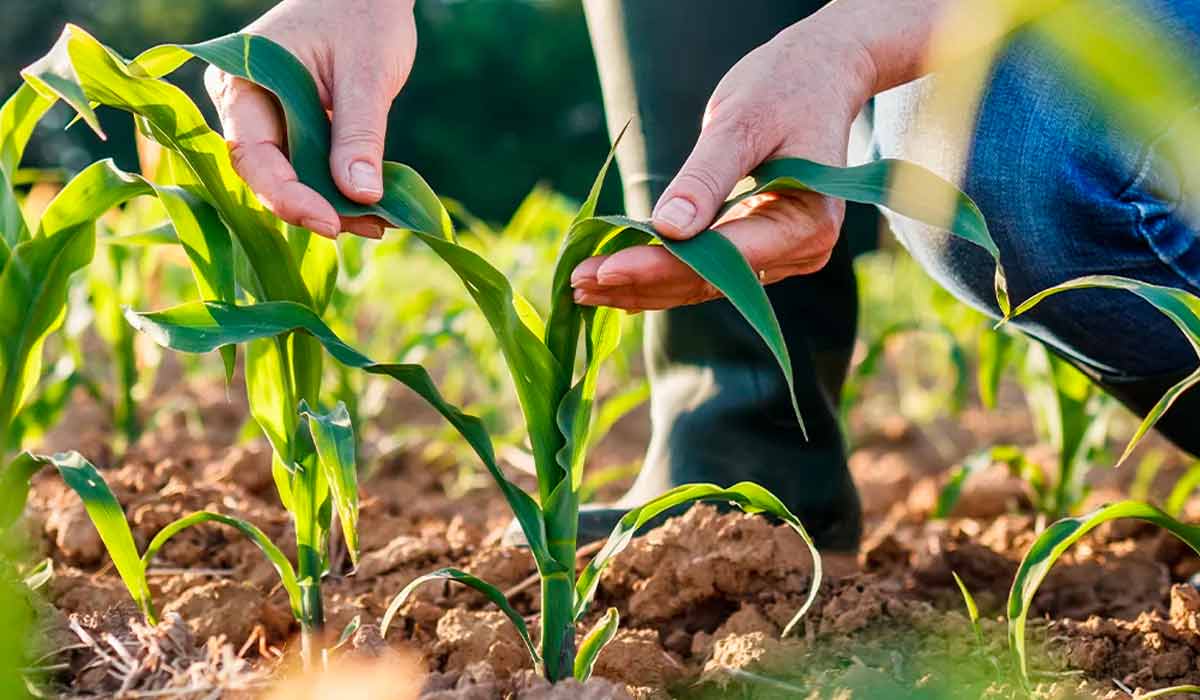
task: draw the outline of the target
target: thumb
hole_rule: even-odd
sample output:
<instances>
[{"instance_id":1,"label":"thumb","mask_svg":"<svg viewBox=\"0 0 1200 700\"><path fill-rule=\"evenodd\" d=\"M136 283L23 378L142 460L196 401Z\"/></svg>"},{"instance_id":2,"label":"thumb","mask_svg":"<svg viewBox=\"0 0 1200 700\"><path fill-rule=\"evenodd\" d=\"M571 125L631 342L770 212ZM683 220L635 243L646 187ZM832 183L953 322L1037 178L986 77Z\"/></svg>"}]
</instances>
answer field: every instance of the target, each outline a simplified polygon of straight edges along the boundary
<instances>
[{"instance_id":1,"label":"thumb","mask_svg":"<svg viewBox=\"0 0 1200 700\"><path fill-rule=\"evenodd\" d=\"M757 162L747 141L745 129L728 122L710 122L701 132L699 139L691 154L679 172L660 198L652 214L652 223L656 230L669 238L684 239L697 235L713 222L725 200L737 183Z\"/></svg>"},{"instance_id":2,"label":"thumb","mask_svg":"<svg viewBox=\"0 0 1200 700\"><path fill-rule=\"evenodd\" d=\"M340 190L349 198L359 203L370 204L379 201L383 195L382 176L382 164L388 113L395 92L382 81L372 77L365 71L357 74L341 76L335 83L332 98L332 144L330 164L333 177Z\"/></svg>"}]
</instances>

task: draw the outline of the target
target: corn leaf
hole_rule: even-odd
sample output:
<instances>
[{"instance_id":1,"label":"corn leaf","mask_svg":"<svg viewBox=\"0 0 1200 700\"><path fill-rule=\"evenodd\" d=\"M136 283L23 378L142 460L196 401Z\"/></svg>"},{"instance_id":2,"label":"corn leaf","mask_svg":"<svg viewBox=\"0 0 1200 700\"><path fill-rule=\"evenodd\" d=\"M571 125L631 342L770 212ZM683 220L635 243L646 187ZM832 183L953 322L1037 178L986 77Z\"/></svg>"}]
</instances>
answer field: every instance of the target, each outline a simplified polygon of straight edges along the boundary
<instances>
[{"instance_id":1,"label":"corn leaf","mask_svg":"<svg viewBox=\"0 0 1200 700\"><path fill-rule=\"evenodd\" d=\"M996 260L995 291L998 307L1005 316L1009 313L1010 306L1005 278L999 259L999 250L989 232L985 219L975 203L955 186L923 167L903 160L883 159L853 167L841 168L796 158L782 158L764 162L741 184L727 203L724 212L751 196L792 189L808 190L850 201L876 205L930 225L937 226L984 249Z\"/></svg>"},{"instance_id":2,"label":"corn leaf","mask_svg":"<svg viewBox=\"0 0 1200 700\"><path fill-rule=\"evenodd\" d=\"M586 683L592 674L596 660L603 649L614 637L619 627L619 614L616 608L610 607L604 615L582 641L577 652L574 669L574 676L580 683Z\"/></svg>"},{"instance_id":3,"label":"corn leaf","mask_svg":"<svg viewBox=\"0 0 1200 700\"><path fill-rule=\"evenodd\" d=\"M63 188L45 209L37 235L18 245L0 276L0 334L0 440L6 437L11 423L30 397L41 375L42 349L48 336L60 326L65 316L68 286L71 275L91 261L95 246L95 220L110 208L133 197L153 192L142 178L124 173L109 161L101 161L86 168Z\"/></svg>"},{"instance_id":4,"label":"corn leaf","mask_svg":"<svg viewBox=\"0 0 1200 700\"><path fill-rule=\"evenodd\" d=\"M343 342L309 309L293 302L267 302L246 306L236 306L210 302L192 302L161 311L148 313L127 312L127 318L132 325L160 345L182 352L199 353L209 352L223 346L265 339L296 331L303 331L312 335L334 359L343 364L374 374L389 376L406 385L424 399L454 426L473 448L500 487L523 528L540 567L547 572L557 569L547 554L545 531L540 509L530 496L507 480L498 466L490 437L479 418L465 414L444 400L426 371L418 365L376 363Z\"/></svg>"},{"instance_id":5,"label":"corn leaf","mask_svg":"<svg viewBox=\"0 0 1200 700\"><path fill-rule=\"evenodd\" d=\"M41 561L22 576L23 583L31 590L38 590L47 584L54 576L55 571L52 558L46 558Z\"/></svg>"},{"instance_id":6,"label":"corn leaf","mask_svg":"<svg viewBox=\"0 0 1200 700\"><path fill-rule=\"evenodd\" d=\"M967 456L959 467L952 472L950 477L940 491L935 507L931 515L932 519L943 519L949 517L960 498L962 490L968 478L974 474L987 469L994 463L993 450L988 448Z\"/></svg>"},{"instance_id":7,"label":"corn leaf","mask_svg":"<svg viewBox=\"0 0 1200 700\"><path fill-rule=\"evenodd\" d=\"M1188 501L1193 492L1200 486L1200 464L1193 464L1174 484L1163 506L1167 513L1173 517L1181 517Z\"/></svg>"},{"instance_id":8,"label":"corn leaf","mask_svg":"<svg viewBox=\"0 0 1200 700\"><path fill-rule=\"evenodd\" d=\"M306 416L318 457L318 461L328 483L352 563L357 566L359 554L358 527L359 501L354 431L345 404L339 401L332 411L322 414L311 410L306 402L302 401L299 407L301 415Z\"/></svg>"},{"instance_id":9,"label":"corn leaf","mask_svg":"<svg viewBox=\"0 0 1200 700\"><path fill-rule=\"evenodd\" d=\"M454 568L445 568L420 576L411 582L392 599L381 621L380 634L385 638L396 615L413 591L425 583L436 580L451 580L467 586L482 594L497 606L510 620L516 628L535 664L540 665L540 657L531 639L528 628L523 617L514 609L500 590L470 574Z\"/></svg>"},{"instance_id":10,"label":"corn leaf","mask_svg":"<svg viewBox=\"0 0 1200 700\"><path fill-rule=\"evenodd\" d=\"M18 184L18 168L25 149L36 125L52 105L52 101L41 96L30 86L22 85L8 98L0 109L0 270L2 270L12 249L30 236L20 205L11 188Z\"/></svg>"},{"instance_id":11,"label":"corn leaf","mask_svg":"<svg viewBox=\"0 0 1200 700\"><path fill-rule=\"evenodd\" d=\"M140 126L151 138L178 155L188 171L176 181L188 182L215 208L236 239L236 245L248 262L245 291L257 299L283 299L311 305L311 297L287 242L280 233L278 220L269 214L232 168L229 150L223 138L209 128L202 114L182 90L156 78L183 63L190 55L177 47L159 47L143 55L141 63L128 64L76 25L68 25L50 53L21 73L46 98L62 98L90 122L92 102L137 114ZM285 465L290 466L297 418L292 379L308 380L319 371L307 366L295 366L285 339L277 339L248 350L248 357L247 388L251 412ZM232 355L226 355L227 370Z\"/></svg>"},{"instance_id":12,"label":"corn leaf","mask_svg":"<svg viewBox=\"0 0 1200 700\"><path fill-rule=\"evenodd\" d=\"M965 584L956 572L952 570L952 576L958 587L968 613L969 621L973 631L977 644L981 649L984 642L982 630L979 623L979 612L978 607L974 598Z\"/></svg>"},{"instance_id":13,"label":"corn leaf","mask_svg":"<svg viewBox=\"0 0 1200 700\"><path fill-rule=\"evenodd\" d=\"M603 547L581 572L576 584L577 596L575 619L579 619L587 610L598 586L600 575L615 556L626 548L638 529L657 516L678 506L698 501L717 501L730 503L749 513L763 513L777 517L798 533L811 552L814 567L809 593L804 603L785 628L783 635L788 636L814 601L822 580L822 566L819 552L801 523L778 498L762 487L752 482L741 482L726 489L712 484L691 484L676 487L640 506L632 509L620 520Z\"/></svg>"},{"instance_id":14,"label":"corn leaf","mask_svg":"<svg viewBox=\"0 0 1200 700\"><path fill-rule=\"evenodd\" d=\"M1189 525L1178 521L1152 505L1135 501L1122 501L1101 508L1085 516L1062 519L1049 526L1034 542L1021 561L1009 595L1007 610L1010 648L1016 653L1022 678L1028 683L1028 674L1025 641L1026 624L1037 590L1054 564L1067 549L1090 531L1107 522L1131 518L1149 522L1166 529L1200 554L1200 526Z\"/></svg>"},{"instance_id":15,"label":"corn leaf","mask_svg":"<svg viewBox=\"0 0 1200 700\"><path fill-rule=\"evenodd\" d=\"M1010 333L995 329L982 328L977 347L977 386L981 402L985 408L992 409L996 408L1000 382L1012 356L1015 345L1015 339Z\"/></svg>"},{"instance_id":16,"label":"corn leaf","mask_svg":"<svg viewBox=\"0 0 1200 700\"><path fill-rule=\"evenodd\" d=\"M138 562L143 572L148 569L160 549L172 538L187 528L204 523L214 522L226 525L237 530L253 542L269 560L279 574L282 585L288 596L293 615L300 619L301 599L300 587L291 563L278 547L258 528L252 524L240 519L214 512L200 511L174 521L166 526L155 535Z\"/></svg>"},{"instance_id":17,"label":"corn leaf","mask_svg":"<svg viewBox=\"0 0 1200 700\"><path fill-rule=\"evenodd\" d=\"M30 478L43 466L53 466L67 484L82 500L86 510L121 578L138 607L152 624L157 620L143 566L123 510L97 469L76 451L47 456L23 453L9 469L23 479L22 487L27 494ZM11 514L10 506L17 500L8 501L6 496L6 516ZM6 477L4 487L12 486Z\"/></svg>"},{"instance_id":18,"label":"corn leaf","mask_svg":"<svg viewBox=\"0 0 1200 700\"><path fill-rule=\"evenodd\" d=\"M1124 290L1134 293L1149 303L1173 321L1200 357L1200 299L1183 290L1151 284L1116 276L1097 275L1082 277L1068 281L1037 293L1021 304L1013 312L1011 317L1016 317L1032 308L1046 298L1063 292L1080 289L1101 288ZM1141 440L1182 394L1200 381L1200 369L1170 388L1154 407L1149 411L1130 440L1118 463L1123 463Z\"/></svg>"}]
</instances>

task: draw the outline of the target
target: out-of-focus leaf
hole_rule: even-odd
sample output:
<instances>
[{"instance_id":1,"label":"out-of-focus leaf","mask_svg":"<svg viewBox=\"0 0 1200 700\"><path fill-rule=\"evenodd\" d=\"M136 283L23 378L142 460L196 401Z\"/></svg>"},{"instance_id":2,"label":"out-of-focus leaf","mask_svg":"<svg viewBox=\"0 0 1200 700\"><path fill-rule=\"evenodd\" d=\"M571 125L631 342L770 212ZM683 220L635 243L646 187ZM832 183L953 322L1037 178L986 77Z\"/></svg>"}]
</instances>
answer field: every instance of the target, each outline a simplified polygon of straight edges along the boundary
<instances>
[{"instance_id":1,"label":"out-of-focus leaf","mask_svg":"<svg viewBox=\"0 0 1200 700\"><path fill-rule=\"evenodd\" d=\"M1173 517L1178 517L1182 516L1188 500L1192 494L1200 485L1200 464L1194 464L1178 479L1172 488L1164 505L1166 512Z\"/></svg>"},{"instance_id":2,"label":"out-of-focus leaf","mask_svg":"<svg viewBox=\"0 0 1200 700\"><path fill-rule=\"evenodd\" d=\"M1037 591L1053 565L1068 548L1093 529L1107 522L1129 518L1147 521L1166 529L1200 554L1200 526L1188 525L1177 520L1151 505L1134 501L1122 501L1101 508L1085 516L1063 519L1054 523L1039 535L1021 561L1009 595L1007 609L1010 646L1016 654L1023 679L1028 683L1028 673L1025 642L1026 622Z\"/></svg>"},{"instance_id":3,"label":"out-of-focus leaf","mask_svg":"<svg viewBox=\"0 0 1200 700\"><path fill-rule=\"evenodd\" d=\"M22 580L27 587L32 590L38 590L47 584L53 577L55 572L52 558L46 558L41 561L26 573L25 572Z\"/></svg>"},{"instance_id":4,"label":"out-of-focus leaf","mask_svg":"<svg viewBox=\"0 0 1200 700\"><path fill-rule=\"evenodd\" d=\"M10 251L29 237L29 231L23 216L21 206L12 190L18 183L18 168L25 149L36 125L53 104L51 100L40 95L30 86L22 85L0 106L0 270L2 270Z\"/></svg>"},{"instance_id":5,"label":"out-of-focus leaf","mask_svg":"<svg viewBox=\"0 0 1200 700\"><path fill-rule=\"evenodd\" d=\"M1011 357L1015 342L1011 334L982 326L980 333L977 351L977 385L981 401L985 408L992 409L996 407L997 397L1000 381Z\"/></svg>"}]
</instances>

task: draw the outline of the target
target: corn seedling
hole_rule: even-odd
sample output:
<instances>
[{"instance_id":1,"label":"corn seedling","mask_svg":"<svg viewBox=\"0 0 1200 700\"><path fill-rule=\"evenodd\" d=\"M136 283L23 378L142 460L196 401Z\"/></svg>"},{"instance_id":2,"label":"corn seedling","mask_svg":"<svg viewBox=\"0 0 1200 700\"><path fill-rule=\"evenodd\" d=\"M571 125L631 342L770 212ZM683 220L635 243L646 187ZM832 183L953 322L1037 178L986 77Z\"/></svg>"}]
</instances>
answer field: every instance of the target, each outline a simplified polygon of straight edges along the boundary
<instances>
[{"instance_id":1,"label":"corn seedling","mask_svg":"<svg viewBox=\"0 0 1200 700\"><path fill-rule=\"evenodd\" d=\"M98 189L106 164L98 164L77 175L46 207L37 222L28 222L12 183L32 131L53 102L26 85L21 87L0 108L0 469L19 448L35 420L24 411L37 405L39 385L52 400L41 407L52 412L63 404L52 399L68 395L73 387L73 369L52 373L43 385L43 352L47 337L61 327L66 316L70 277L92 259L95 243L95 220L114 203L121 201L122 194Z\"/></svg>"},{"instance_id":2,"label":"corn seedling","mask_svg":"<svg viewBox=\"0 0 1200 700\"><path fill-rule=\"evenodd\" d=\"M1024 638L1026 619L1037 588L1061 554L1086 533L1103 523L1123 518L1133 518L1147 521L1168 530L1200 554L1200 527L1182 523L1156 507L1137 501L1125 501L1098 509L1087 517L1060 519L1038 537L1021 563L1010 594L1008 606L1010 644L1016 652L1023 676L1027 678ZM1200 299L1183 290L1150 284L1116 276L1088 276L1069 281L1038 293L1017 307L1012 316L1023 313L1050 296L1074 290L1097 288L1123 290L1137 295L1171 319L1200 355ZM1182 394L1200 381L1200 369L1170 388L1147 414L1130 440L1118 463L1125 460L1136 445ZM1187 475L1178 486L1169 506L1178 512L1191 489L1190 479Z\"/></svg>"},{"instance_id":3,"label":"corn seedling","mask_svg":"<svg viewBox=\"0 0 1200 700\"><path fill-rule=\"evenodd\" d=\"M1040 513L1052 518L1060 518L1072 512L1086 496L1086 476L1107 440L1109 421L1117 404L1095 386L1087 376L1037 343L1028 343L1024 362L1019 375L1039 439L1054 447L1057 457L1053 480L1047 480L1043 467L1033 461L1017 446L1008 445L992 447L970 456L953 472L940 494L934 517L947 517L952 510L968 477L996 462L1007 465L1011 473L1024 481L1034 508ZM1001 373L990 366L982 375L989 384ZM993 360L984 364L1000 364Z\"/></svg>"},{"instance_id":4,"label":"corn seedling","mask_svg":"<svg viewBox=\"0 0 1200 700\"><path fill-rule=\"evenodd\" d=\"M942 409L955 416L965 404L969 386L966 351L950 329L938 323L909 320L898 322L884 329L870 342L862 359L852 370L843 388L840 404L840 414L842 425L848 427L849 413L852 408L858 405L871 379L878 375L884 363L888 346L895 341L928 340L932 350L939 350L944 346L948 363L951 369L952 375L947 382L927 393L945 396L919 411L906 411L902 401L901 411L907 415L919 413L925 418L932 412ZM921 396L920 387L905 387L900 390L900 397ZM912 374L907 372L900 375L901 381Z\"/></svg>"},{"instance_id":5,"label":"corn seedling","mask_svg":"<svg viewBox=\"0 0 1200 700\"><path fill-rule=\"evenodd\" d=\"M983 633L979 622L980 618L978 607L973 596L962 580L956 572L952 571L952 575L963 599L965 607L967 611L970 624L977 644L977 648L983 649L984 645Z\"/></svg>"}]
</instances>

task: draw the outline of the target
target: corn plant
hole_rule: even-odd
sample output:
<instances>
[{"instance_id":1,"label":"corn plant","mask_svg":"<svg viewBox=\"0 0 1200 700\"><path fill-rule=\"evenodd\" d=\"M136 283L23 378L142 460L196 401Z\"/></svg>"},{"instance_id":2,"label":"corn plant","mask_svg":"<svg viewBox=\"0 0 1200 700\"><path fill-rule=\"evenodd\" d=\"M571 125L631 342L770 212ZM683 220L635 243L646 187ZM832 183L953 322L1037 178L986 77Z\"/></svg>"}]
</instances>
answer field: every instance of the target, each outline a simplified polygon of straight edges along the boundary
<instances>
[{"instance_id":1,"label":"corn plant","mask_svg":"<svg viewBox=\"0 0 1200 700\"><path fill-rule=\"evenodd\" d=\"M1014 445L993 446L970 456L953 472L940 494L934 517L947 517L952 510L969 476L996 463L1006 464L1011 473L1024 481L1035 511L1053 518L1060 518L1074 511L1087 495L1086 477L1106 443L1110 419L1117 404L1079 370L1038 343L1025 343L1024 361L1017 374L1033 417L1037 438L1054 448L1057 458L1052 479L1048 479L1042 466L1029 458L1025 451ZM987 353L981 355L980 387L991 387L983 393L985 404L994 405L996 386L1006 364L1013 359L1013 340L1003 333L994 333L995 339L987 344Z\"/></svg>"},{"instance_id":2,"label":"corn plant","mask_svg":"<svg viewBox=\"0 0 1200 700\"><path fill-rule=\"evenodd\" d=\"M60 98L72 106L86 123L100 131L92 105L109 105L132 113L141 132L164 148L156 180L121 172L110 164L94 165L93 206L101 212L118 201L117 196L155 196L167 211L175 235L189 259L201 298L229 304L238 299L285 300L318 315L328 302L337 268L336 246L306 231L286 226L267 213L233 171L225 141L207 126L200 112L182 91L155 77L147 68L169 70L170 55L160 51L144 57L145 63L128 63L80 29L69 27L49 55L22 72L30 89L48 104ZM295 569L255 527L217 513L198 513L169 525L151 545L149 558L161 543L186 527L203 522L223 522L249 535L277 565L302 628L306 659L311 656L314 636L321 632L324 618L319 582L326 571L332 513L337 512L352 560L357 558L357 492L353 450L343 448L353 434L342 410L319 413L308 406L319 406L322 357L319 344L306 335L286 334L248 342L245 354L248 397L251 413L274 449L273 471L282 501L294 518L298 550ZM150 620L153 611L131 572L122 575ZM227 371L232 371L237 352L233 346L222 348Z\"/></svg>"},{"instance_id":3,"label":"corn plant","mask_svg":"<svg viewBox=\"0 0 1200 700\"><path fill-rule=\"evenodd\" d=\"M1021 562L1010 593L1008 608L1010 646L1016 652L1023 678L1028 678L1024 635L1028 614L1038 587L1059 557L1086 533L1106 522L1127 517L1147 521L1166 529L1200 554L1200 527L1183 523L1158 508L1145 503L1129 500L1103 507L1086 516L1064 519L1054 523L1039 536ZM1120 290L1136 294L1171 319L1200 355L1200 299L1183 290L1146 283L1121 277L1100 275L1077 278L1040 292L1018 306L1011 316L1023 314L1048 297L1073 290L1098 288ZM1200 381L1199 369L1169 389L1144 418L1117 463L1123 462L1146 434L1182 394ZM1187 477L1170 500L1172 509L1179 509L1191 488Z\"/></svg>"}]
</instances>

